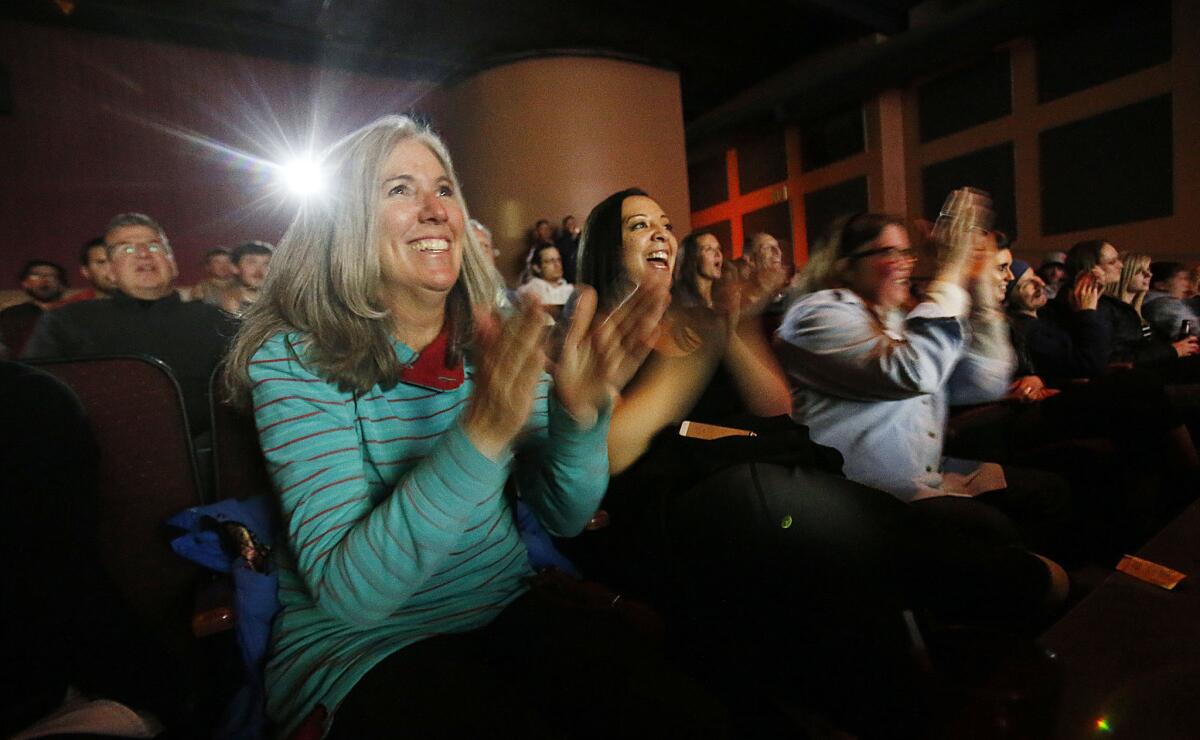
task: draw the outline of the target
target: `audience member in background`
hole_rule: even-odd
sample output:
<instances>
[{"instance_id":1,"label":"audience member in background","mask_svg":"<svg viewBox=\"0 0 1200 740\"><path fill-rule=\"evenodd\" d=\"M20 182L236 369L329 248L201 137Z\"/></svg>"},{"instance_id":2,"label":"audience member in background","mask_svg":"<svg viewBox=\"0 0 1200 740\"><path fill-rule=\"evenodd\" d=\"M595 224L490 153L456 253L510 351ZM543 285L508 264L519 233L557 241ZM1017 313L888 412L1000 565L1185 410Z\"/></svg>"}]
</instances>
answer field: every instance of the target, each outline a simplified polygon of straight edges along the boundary
<instances>
[{"instance_id":1,"label":"audience member in background","mask_svg":"<svg viewBox=\"0 0 1200 740\"><path fill-rule=\"evenodd\" d=\"M1200 315L1200 265L1192 268L1190 275L1189 293L1186 300L1193 311Z\"/></svg>"},{"instance_id":2,"label":"audience member in background","mask_svg":"<svg viewBox=\"0 0 1200 740\"><path fill-rule=\"evenodd\" d=\"M680 258L673 290L677 304L682 307L700 306L711 309L715 306L713 292L715 283L722 278L723 256L717 237L710 231L700 230L687 235L680 244Z\"/></svg>"},{"instance_id":3,"label":"audience member in background","mask_svg":"<svg viewBox=\"0 0 1200 740\"><path fill-rule=\"evenodd\" d=\"M1180 262L1160 261L1151 264L1151 283L1142 305L1142 315L1159 337L1170 341L1200 334L1200 317L1186 300L1191 286L1188 268ZM1185 329L1184 321L1189 322Z\"/></svg>"},{"instance_id":4,"label":"audience member in background","mask_svg":"<svg viewBox=\"0 0 1200 740\"><path fill-rule=\"evenodd\" d=\"M146 214L126 213L114 216L104 236L117 291L111 300L81 302L44 314L23 355L27 359L69 358L102 355L143 354L158 358L170 367L181 387L191 430L195 437L209 428L208 384L210 376L236 330L230 318L214 306L199 302L183 302L174 285L178 270L167 238L161 226Z\"/></svg>"},{"instance_id":5,"label":"audience member in background","mask_svg":"<svg viewBox=\"0 0 1200 740\"><path fill-rule=\"evenodd\" d=\"M1150 329L1142 317L1141 307L1149 288L1152 275L1150 269L1151 259L1148 255L1136 254L1126 254L1121 256L1122 267L1120 276L1117 282L1106 285L1106 293L1114 297L1133 308L1137 314L1141 325L1141 333L1146 335Z\"/></svg>"},{"instance_id":6,"label":"audience member in background","mask_svg":"<svg viewBox=\"0 0 1200 740\"><path fill-rule=\"evenodd\" d=\"M788 702L812 702L854 728L875 730L875 736L904 737L915 729L908 724L912 684L906 681L907 646L891 642L901 603L966 618L987 614L1001 620L1037 607L1047 590L1047 565L1019 549L966 542L935 527L915 509L840 476L841 457L809 440L807 430L788 421L789 388L752 311L739 310L735 284L725 277L710 308L673 299L655 349L618 397L608 438L611 481L604 503L611 525L564 543L585 569L649 599L667 612L686 656L733 692L758 696L762 680L777 687ZM611 310L671 276L677 250L669 216L640 189L615 193L593 208L585 226L580 258L580 280L596 286L602 310ZM705 438L705 424L724 425L724 433L755 429L758 437ZM746 730L745 737L791 735ZM802 659L780 659L780 645ZM681 437L682 420L695 432Z\"/></svg>"},{"instance_id":7,"label":"audience member in background","mask_svg":"<svg viewBox=\"0 0 1200 740\"><path fill-rule=\"evenodd\" d=\"M1066 271L1065 267L1066 253L1061 251L1056 251L1048 254L1037 269L1037 275L1044 282L1046 296L1050 299L1055 299L1066 277Z\"/></svg>"},{"instance_id":8,"label":"audience member in background","mask_svg":"<svg viewBox=\"0 0 1200 740\"><path fill-rule=\"evenodd\" d=\"M555 242L563 262L564 274L568 280L573 281L577 279L576 273L577 267L577 255L581 231L576 219L573 215L567 215L562 220L560 231Z\"/></svg>"},{"instance_id":9,"label":"audience member in background","mask_svg":"<svg viewBox=\"0 0 1200 740\"><path fill-rule=\"evenodd\" d=\"M1095 308L1101 295L1099 285L1090 274L1076 286L1074 336L1054 324L1039 320L1036 312L1046 304L1042 281L1028 265L1018 259L1011 267L1017 278L1008 289L1007 302L1018 363L1009 397L1024 408L1012 407L1004 446L1015 456L1044 460L1048 468L1072 480L1077 512L1092 522L1091 528L1098 536L1081 538L1080 544L1093 546L1093 553L1113 545L1135 548L1152 529L1152 524L1136 512L1155 512L1154 501L1162 497L1155 487L1165 475L1168 486L1186 481L1188 490L1194 487L1197 463L1195 449L1179 414L1169 399L1160 380L1152 373L1135 369L1105 373L1110 344L1108 330ZM1088 438L1110 439L1120 453L1117 460L1098 459L1084 445L1038 458L1038 449ZM1088 383L1066 382L1079 377L1091 377Z\"/></svg>"},{"instance_id":10,"label":"audience member in background","mask_svg":"<svg viewBox=\"0 0 1200 740\"><path fill-rule=\"evenodd\" d=\"M1038 313L1049 303L1043 279L1023 262L1015 261L1012 270L1017 277L1009 291L1007 305L1019 364L1025 371L1021 375L1037 375L1054 387L1066 380L1097 377L1106 371L1112 343L1110 327L1096 309L1103 291L1102 283L1092 274L1086 274L1072 287L1070 295L1066 297L1070 312L1062 323L1040 320ZM1029 396L1032 401L1041 395L1035 388L1027 394L1020 388L1020 397Z\"/></svg>"},{"instance_id":11,"label":"audience member in background","mask_svg":"<svg viewBox=\"0 0 1200 740\"><path fill-rule=\"evenodd\" d=\"M1197 365L1193 362L1180 363L1180 359L1196 355L1200 350L1195 336L1170 342L1156 338L1149 332L1135 308L1110 294L1102 295L1097 306L1100 317L1108 327L1113 346L1107 363L1148 368L1160 373L1167 382L1195 383ZM1106 286L1106 291L1114 292L1129 287L1133 279L1143 280L1144 276L1134 276L1133 271L1123 271L1124 265L1115 247L1105 240L1090 240L1075 244L1069 252L1066 264L1069 285L1075 285L1087 272ZM1048 304L1040 315L1066 328L1071 322L1072 311L1068 299L1072 292L1067 291ZM1127 272L1128 277L1122 287L1122 272Z\"/></svg>"},{"instance_id":12,"label":"audience member in background","mask_svg":"<svg viewBox=\"0 0 1200 740\"><path fill-rule=\"evenodd\" d=\"M996 305L1002 305L1008 292L1008 288L1015 278L1012 267L1014 259L1011 251L1007 246L1007 237L1002 232L994 231L992 233L996 243L995 260L995 269Z\"/></svg>"},{"instance_id":13,"label":"audience member in background","mask_svg":"<svg viewBox=\"0 0 1200 740\"><path fill-rule=\"evenodd\" d=\"M251 241L238 245L230 254L236 278L233 285L223 295L220 307L228 313L239 317L257 300L263 284L266 279L274 248L269 244L259 241Z\"/></svg>"},{"instance_id":14,"label":"audience member in background","mask_svg":"<svg viewBox=\"0 0 1200 740\"><path fill-rule=\"evenodd\" d=\"M479 250L481 255L487 263L495 266L498 253L494 246L492 234L491 230L485 225L476 219L471 219L469 225L475 235Z\"/></svg>"},{"instance_id":15,"label":"audience member in background","mask_svg":"<svg viewBox=\"0 0 1200 740\"><path fill-rule=\"evenodd\" d=\"M760 232L752 235L745 242L744 254L746 261L750 268L750 280L742 289L752 296L752 300L767 300L767 312L781 309L782 290L789 279L782 260L782 252L778 240L770 234Z\"/></svg>"},{"instance_id":16,"label":"audience member in background","mask_svg":"<svg viewBox=\"0 0 1200 740\"><path fill-rule=\"evenodd\" d=\"M468 225L475 237L484 266L491 272L491 278L497 286L496 303L503 313L510 311L517 302L517 295L515 290L508 288L503 277L496 266L496 262L499 252L495 249L490 229L478 220L471 218Z\"/></svg>"},{"instance_id":17,"label":"audience member in background","mask_svg":"<svg viewBox=\"0 0 1200 740\"><path fill-rule=\"evenodd\" d=\"M324 157L333 194L328 207L301 210L279 245L265 296L249 310L230 360L231 385L242 401L255 407L261 442L280 495L286 537L277 543L281 603L266 667L267 711L285 736L319 704L333 717L329 738L434 737L594 738L722 736L719 708L620 622L616 608L589 609L538 584L514 522L513 499L503 491L511 474L523 500L550 531L576 535L591 517L607 482L605 446L613 394L641 360L665 305L665 292L642 295L595 334L589 329L596 298L587 290L552 377L545 372L543 317L533 301L507 322L494 317L494 287L466 227L466 209L447 152L434 133L404 116L379 119L342 140Z\"/></svg>"},{"instance_id":18,"label":"audience member in background","mask_svg":"<svg viewBox=\"0 0 1200 740\"><path fill-rule=\"evenodd\" d=\"M932 234L941 252L924 300L906 313L913 258L905 222L882 214L860 214L843 222L827 244L837 259L814 262L828 270L824 289L806 296L791 305L778 332L779 348L793 387L793 419L810 427L815 441L837 448L846 460L844 471L849 478L884 490L976 535L1019 541L1002 511L1021 527L1023 539L1042 549L1056 547L1070 496L1060 478L1036 471L943 456L943 441L949 406L992 402L1007 395L1015 362L1003 313L999 309L995 232L983 231L990 219L990 202L977 191L963 190L952 194Z\"/></svg>"},{"instance_id":19,"label":"audience member in background","mask_svg":"<svg viewBox=\"0 0 1200 740\"><path fill-rule=\"evenodd\" d=\"M85 243L80 252L80 273L89 284L88 288L71 294L60 303L63 305L88 300L110 298L117 288L108 261L107 250L102 237L96 237Z\"/></svg>"},{"instance_id":20,"label":"audience member in background","mask_svg":"<svg viewBox=\"0 0 1200 740\"><path fill-rule=\"evenodd\" d=\"M529 267L531 278L517 289L517 294L521 298L535 297L550 315L557 318L574 291L574 286L564 278L562 260L556 247L549 244L541 244L534 247L530 254Z\"/></svg>"},{"instance_id":21,"label":"audience member in background","mask_svg":"<svg viewBox=\"0 0 1200 740\"><path fill-rule=\"evenodd\" d=\"M554 229L548 220L544 219L539 219L535 224L531 233L530 246L535 246L543 244L554 245Z\"/></svg>"},{"instance_id":22,"label":"audience member in background","mask_svg":"<svg viewBox=\"0 0 1200 740\"><path fill-rule=\"evenodd\" d=\"M31 260L24 265L18 276L19 285L29 298L26 302L17 304L0 311L0 341L6 346L13 357L20 356L31 337L39 320L45 312L58 306L67 286L66 273L62 266L46 260Z\"/></svg>"},{"instance_id":23,"label":"audience member in background","mask_svg":"<svg viewBox=\"0 0 1200 740\"><path fill-rule=\"evenodd\" d=\"M218 247L205 252L204 265L207 278L202 282L181 291L185 300L194 301L203 301L210 304L219 306L226 292L237 284L230 252L226 248Z\"/></svg>"}]
</instances>

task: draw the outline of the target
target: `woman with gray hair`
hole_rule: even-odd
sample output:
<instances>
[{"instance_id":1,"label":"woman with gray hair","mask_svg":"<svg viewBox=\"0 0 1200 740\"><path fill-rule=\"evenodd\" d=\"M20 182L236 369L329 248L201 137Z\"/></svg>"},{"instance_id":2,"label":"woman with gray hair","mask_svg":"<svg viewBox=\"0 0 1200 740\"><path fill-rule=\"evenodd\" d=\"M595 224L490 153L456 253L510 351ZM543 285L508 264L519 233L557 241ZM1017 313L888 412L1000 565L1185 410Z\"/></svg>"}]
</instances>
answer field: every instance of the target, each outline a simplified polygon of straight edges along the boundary
<instances>
[{"instance_id":1,"label":"woman with gray hair","mask_svg":"<svg viewBox=\"0 0 1200 740\"><path fill-rule=\"evenodd\" d=\"M496 286L467 225L467 212L447 151L434 132L406 117L387 117L354 132L333 147L325 161L333 182L330 200L306 204L280 243L263 294L248 312L228 365L233 395L253 404L263 450L280 498L285 539L276 550L282 610L275 622L266 670L269 715L285 735L323 711L336 712L330 736L476 737L509 734L561 737L621 736L629 726L657 728L656 734L705 727L690 705L710 704L612 619L616 610L588 611L529 584L532 571L504 485L509 478L544 527L561 536L579 533L595 509L607 483L605 443L613 396L645 355L666 298L649 291L590 330L596 296L587 290L550 375L546 374L541 313L535 301L507 322L495 316ZM588 710L597 703L610 709L603 718Z\"/></svg>"}]
</instances>

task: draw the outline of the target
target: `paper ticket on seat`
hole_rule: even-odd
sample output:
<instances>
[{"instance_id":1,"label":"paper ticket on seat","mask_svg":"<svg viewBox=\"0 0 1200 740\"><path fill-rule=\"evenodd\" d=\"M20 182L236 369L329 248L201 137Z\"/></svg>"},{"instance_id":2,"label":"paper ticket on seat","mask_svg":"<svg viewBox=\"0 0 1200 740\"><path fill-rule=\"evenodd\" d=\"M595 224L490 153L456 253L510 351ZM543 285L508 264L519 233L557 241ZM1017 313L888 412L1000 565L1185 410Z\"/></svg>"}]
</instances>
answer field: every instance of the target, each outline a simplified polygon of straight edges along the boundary
<instances>
[{"instance_id":1,"label":"paper ticket on seat","mask_svg":"<svg viewBox=\"0 0 1200 740\"><path fill-rule=\"evenodd\" d=\"M757 436L756 432L686 420L681 423L679 431L680 436L699 439L711 440L734 436L745 436L752 437Z\"/></svg>"},{"instance_id":2,"label":"paper ticket on seat","mask_svg":"<svg viewBox=\"0 0 1200 740\"><path fill-rule=\"evenodd\" d=\"M1125 555L1117 566L1117 570L1138 579L1171 591L1187 576L1183 573L1144 559L1130 555Z\"/></svg>"}]
</instances>

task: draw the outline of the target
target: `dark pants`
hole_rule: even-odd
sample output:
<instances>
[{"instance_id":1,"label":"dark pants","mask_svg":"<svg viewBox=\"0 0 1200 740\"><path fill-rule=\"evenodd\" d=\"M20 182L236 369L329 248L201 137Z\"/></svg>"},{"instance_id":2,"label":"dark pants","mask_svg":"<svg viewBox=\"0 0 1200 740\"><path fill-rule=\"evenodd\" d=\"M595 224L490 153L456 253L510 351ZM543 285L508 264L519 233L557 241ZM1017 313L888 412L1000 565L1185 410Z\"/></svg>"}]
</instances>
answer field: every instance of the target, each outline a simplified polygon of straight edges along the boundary
<instances>
[{"instance_id":1,"label":"dark pants","mask_svg":"<svg viewBox=\"0 0 1200 740\"><path fill-rule=\"evenodd\" d=\"M691 608L699 608L713 591L727 591L780 606L793 606L805 614L836 613L853 608L928 608L963 615L1017 614L1040 605L1046 585L1044 569L1036 559L1003 543L981 543L965 537L882 492L830 474L766 464L746 464L730 468L675 500L670 533L676 582L694 586L684 597Z\"/></svg>"},{"instance_id":2,"label":"dark pants","mask_svg":"<svg viewBox=\"0 0 1200 740\"><path fill-rule=\"evenodd\" d=\"M537 738L717 738L730 736L724 708L694 681L665 663L657 646L628 628L611 609L581 608L536 588L512 604L493 623L472 632L431 638L402 649L379 664L355 686L336 712L329 738L465 738L500 737Z\"/></svg>"},{"instance_id":3,"label":"dark pants","mask_svg":"<svg viewBox=\"0 0 1200 740\"><path fill-rule=\"evenodd\" d=\"M573 549L585 567L603 571L613 586L631 584L671 615L680 655L734 688L778 682L782 694L810 709L815 707L863 736L919 736L919 719L910 716L921 700L902 611L907 608L933 610L946 617L989 621L1021 620L1039 611L1048 585L1046 570L1036 558L1018 549L975 542L887 494L827 473L778 465L751 463L729 467L687 491L672 495L647 489L644 516L635 516L628 505L613 515L611 528L581 536Z\"/></svg>"},{"instance_id":4,"label":"dark pants","mask_svg":"<svg viewBox=\"0 0 1200 740\"><path fill-rule=\"evenodd\" d=\"M1197 475L1188 439L1177 434L1183 417L1169 398L1160 380L1145 370L1120 370L1080 384L1069 384L1059 394L1037 403L996 403L964 411L951 420L952 433L946 454L969 459L983 459L1049 471L1063 478L1069 484L1072 522L1065 532L1029 532L1039 550L1069 562L1073 559L1103 562L1137 548L1152 533L1158 529L1191 497L1179 493L1197 490ZM1021 500L1039 488L1052 493L1061 486L1049 480L1031 481L1019 469L1006 467L1006 472L1016 471L1017 483L1008 487L1015 495L1016 510L1011 511L1005 494L982 497L1018 520L1035 513ZM1189 389L1195 386L1169 386L1172 391Z\"/></svg>"},{"instance_id":5,"label":"dark pants","mask_svg":"<svg viewBox=\"0 0 1200 740\"><path fill-rule=\"evenodd\" d=\"M1058 557L1074 552L1069 525L1071 510L1071 491L1066 481L1055 473L1012 466L1003 466L1007 487L972 497L944 496L921 499L910 504L925 515L959 530L962 535L976 541L1002 546L1009 545L1029 548L1052 557Z\"/></svg>"}]
</instances>

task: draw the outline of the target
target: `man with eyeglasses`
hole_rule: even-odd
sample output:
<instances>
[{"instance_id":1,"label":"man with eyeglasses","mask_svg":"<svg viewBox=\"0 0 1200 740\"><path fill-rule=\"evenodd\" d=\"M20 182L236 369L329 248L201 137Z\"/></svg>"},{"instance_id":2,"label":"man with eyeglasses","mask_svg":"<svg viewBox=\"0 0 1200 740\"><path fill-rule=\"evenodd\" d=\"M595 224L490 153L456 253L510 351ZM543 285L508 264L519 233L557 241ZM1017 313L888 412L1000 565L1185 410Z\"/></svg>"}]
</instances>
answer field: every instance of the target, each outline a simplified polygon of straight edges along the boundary
<instances>
[{"instance_id":1,"label":"man with eyeglasses","mask_svg":"<svg viewBox=\"0 0 1200 740\"><path fill-rule=\"evenodd\" d=\"M141 213L124 213L113 218L105 233L104 241L117 290L111 300L81 302L44 314L23 354L25 360L108 355L144 354L157 358L169 366L180 383L192 433L197 435L209 427L207 393L208 379L236 330L234 322L215 307L201 302L183 302L174 285L178 270L171 247L161 226L153 218Z\"/></svg>"},{"instance_id":2,"label":"man with eyeglasses","mask_svg":"<svg viewBox=\"0 0 1200 740\"><path fill-rule=\"evenodd\" d=\"M574 291L574 286L565 279L562 259L557 248L551 244L541 244L534 247L530 259L531 279L516 290L519 297L536 296L547 313L556 318Z\"/></svg>"}]
</instances>

